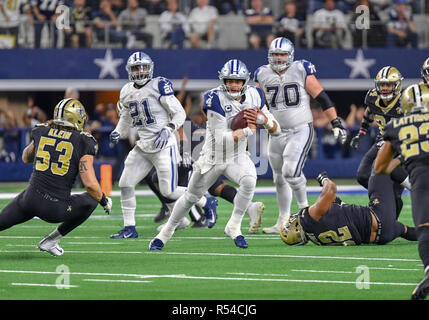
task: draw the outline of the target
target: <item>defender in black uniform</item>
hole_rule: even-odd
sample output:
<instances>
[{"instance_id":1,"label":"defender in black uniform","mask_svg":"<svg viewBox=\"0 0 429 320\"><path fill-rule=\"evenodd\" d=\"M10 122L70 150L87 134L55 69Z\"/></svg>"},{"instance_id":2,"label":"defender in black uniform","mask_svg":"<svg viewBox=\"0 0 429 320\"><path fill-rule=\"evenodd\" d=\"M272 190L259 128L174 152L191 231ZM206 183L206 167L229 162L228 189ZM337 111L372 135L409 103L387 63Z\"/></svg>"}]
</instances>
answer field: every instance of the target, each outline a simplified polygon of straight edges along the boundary
<instances>
[{"instance_id":1,"label":"defender in black uniform","mask_svg":"<svg viewBox=\"0 0 429 320\"><path fill-rule=\"evenodd\" d=\"M316 178L323 189L316 203L299 211L299 213L292 215L288 221L281 227L280 234L283 241L289 245L298 245L305 244L310 240L318 245L356 245L373 243L378 244L385 244L401 236L407 240L416 241L416 233L414 229L397 221L395 214L397 208L394 199L393 181L386 175L371 175L369 183L369 191L370 204L366 206L344 204L340 199L336 197L337 189L335 183L330 180L325 171Z\"/></svg>"},{"instance_id":2,"label":"defender in black uniform","mask_svg":"<svg viewBox=\"0 0 429 320\"><path fill-rule=\"evenodd\" d=\"M98 148L96 140L88 133L82 131L86 118L85 109L79 101L74 99L62 99L55 108L53 120L36 126L32 131L31 136L32 141L25 149L21 159L26 163L33 163L33 170L28 187L6 206L0 213L0 231L29 220L36 216L49 223L57 223L62 222L55 231L45 237L38 245L40 250L48 252L54 256L62 255L64 251L58 244L60 239L85 221L91 214L99 202L109 214L112 206L112 200L104 195L94 173L93 164L93 158ZM71 189L78 172L88 192L76 195L71 195Z\"/></svg>"},{"instance_id":3,"label":"defender in black uniform","mask_svg":"<svg viewBox=\"0 0 429 320\"><path fill-rule=\"evenodd\" d=\"M375 171L381 173L389 173L394 167L400 163L399 158L393 158L398 155L401 158L409 174L412 187L411 192L411 197L412 211L414 223L417 228L418 242L418 249L424 268L425 276L413 292L412 299L424 299L429 293L429 173L429 88L427 83L422 83L409 86L404 92L401 101L401 107L404 113L404 117L397 119L393 119L386 127L384 135L385 143L377 156L375 164ZM429 80L429 71L423 80ZM429 70L429 58L427 70Z\"/></svg>"},{"instance_id":4,"label":"defender in black uniform","mask_svg":"<svg viewBox=\"0 0 429 320\"><path fill-rule=\"evenodd\" d=\"M368 91L364 101L366 108L362 121L359 133L352 139L350 144L352 148L357 149L362 138L367 132L371 123L375 120L378 126L380 134L377 136L377 140L364 156L357 171L357 181L368 190L368 182L371 175L372 167L378 151L383 143L382 135L386 124L393 118L398 118L402 116L400 105L401 89L403 77L395 67L385 66L378 73L375 80L375 88ZM399 184L409 187L409 183L407 177L407 173L404 168L399 167L392 173L391 178ZM403 189L399 186L395 186L399 195L402 193Z\"/></svg>"}]
</instances>

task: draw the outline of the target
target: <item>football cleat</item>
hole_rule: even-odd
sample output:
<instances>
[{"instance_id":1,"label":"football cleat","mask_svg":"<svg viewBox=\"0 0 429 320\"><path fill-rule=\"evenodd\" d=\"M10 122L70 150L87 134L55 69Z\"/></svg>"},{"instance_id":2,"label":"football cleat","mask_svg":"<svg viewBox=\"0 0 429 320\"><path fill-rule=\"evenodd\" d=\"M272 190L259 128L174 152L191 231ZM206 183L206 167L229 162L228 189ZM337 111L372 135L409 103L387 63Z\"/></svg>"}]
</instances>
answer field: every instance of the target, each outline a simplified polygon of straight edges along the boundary
<instances>
[{"instance_id":1,"label":"football cleat","mask_svg":"<svg viewBox=\"0 0 429 320\"><path fill-rule=\"evenodd\" d=\"M248 216L249 214L250 221L249 234L253 234L257 233L262 223L262 215L264 211L265 205L261 202L255 202L250 205L247 210Z\"/></svg>"},{"instance_id":2,"label":"football cleat","mask_svg":"<svg viewBox=\"0 0 429 320\"><path fill-rule=\"evenodd\" d=\"M280 226L276 225L274 225L274 226L266 228L263 228L263 233L268 234L280 234Z\"/></svg>"},{"instance_id":3,"label":"football cleat","mask_svg":"<svg viewBox=\"0 0 429 320\"><path fill-rule=\"evenodd\" d=\"M238 236L234 239L234 243L235 243L237 247L244 248L248 248L248 246L247 242L244 237L245 236L240 235Z\"/></svg>"},{"instance_id":4,"label":"football cleat","mask_svg":"<svg viewBox=\"0 0 429 320\"><path fill-rule=\"evenodd\" d=\"M428 296L429 292L429 271L427 271L423 279L417 286L414 290L411 297L412 300L423 300Z\"/></svg>"},{"instance_id":5,"label":"football cleat","mask_svg":"<svg viewBox=\"0 0 429 320\"><path fill-rule=\"evenodd\" d=\"M160 210L160 211L154 219L154 222L157 223L161 222L168 218L168 217L170 214L169 208L165 205L163 203L163 205Z\"/></svg>"},{"instance_id":6,"label":"football cleat","mask_svg":"<svg viewBox=\"0 0 429 320\"><path fill-rule=\"evenodd\" d=\"M199 228L206 227L208 226L208 222L206 218L207 217L201 216L201 217L197 222L196 220L192 226L192 228Z\"/></svg>"},{"instance_id":7,"label":"football cleat","mask_svg":"<svg viewBox=\"0 0 429 320\"><path fill-rule=\"evenodd\" d=\"M180 222L178 226L175 229L175 231L186 228L190 225L191 222L190 221L187 217L183 217ZM160 232L166 224L166 223L163 224L157 227L157 231Z\"/></svg>"},{"instance_id":8,"label":"football cleat","mask_svg":"<svg viewBox=\"0 0 429 320\"><path fill-rule=\"evenodd\" d=\"M58 241L53 240L48 236L47 236L39 242L37 246L41 251L44 251L49 253L53 256L61 256L64 252L64 250L58 245Z\"/></svg>"},{"instance_id":9,"label":"football cleat","mask_svg":"<svg viewBox=\"0 0 429 320\"><path fill-rule=\"evenodd\" d=\"M120 230L118 233L114 234L111 235L110 238L115 239L121 239L134 238L138 238L138 234L136 230L135 226L125 226L124 229Z\"/></svg>"},{"instance_id":10,"label":"football cleat","mask_svg":"<svg viewBox=\"0 0 429 320\"><path fill-rule=\"evenodd\" d=\"M206 204L203 208L204 212L208 222L208 228L212 228L216 223L217 219L217 213L216 208L218 204L218 200L212 197L208 197L207 200Z\"/></svg>"},{"instance_id":11,"label":"football cleat","mask_svg":"<svg viewBox=\"0 0 429 320\"><path fill-rule=\"evenodd\" d=\"M155 239L152 239L149 245L149 250L152 251L161 251L163 248L164 247L164 243L159 239L157 238L153 238Z\"/></svg>"}]
</instances>

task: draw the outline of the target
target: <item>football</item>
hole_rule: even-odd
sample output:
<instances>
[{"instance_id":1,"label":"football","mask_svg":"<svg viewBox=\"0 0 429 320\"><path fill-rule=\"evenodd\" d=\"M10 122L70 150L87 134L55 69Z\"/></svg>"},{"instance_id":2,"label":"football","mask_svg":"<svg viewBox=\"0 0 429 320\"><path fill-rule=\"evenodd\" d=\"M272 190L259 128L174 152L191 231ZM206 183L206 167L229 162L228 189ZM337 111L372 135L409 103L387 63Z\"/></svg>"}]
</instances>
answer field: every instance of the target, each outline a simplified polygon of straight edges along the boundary
<instances>
[{"instance_id":1,"label":"football","mask_svg":"<svg viewBox=\"0 0 429 320\"><path fill-rule=\"evenodd\" d=\"M239 129L243 129L247 127L247 122L245 118L244 117L244 111L246 110L242 110L232 119L231 124L231 128L233 131Z\"/></svg>"}]
</instances>

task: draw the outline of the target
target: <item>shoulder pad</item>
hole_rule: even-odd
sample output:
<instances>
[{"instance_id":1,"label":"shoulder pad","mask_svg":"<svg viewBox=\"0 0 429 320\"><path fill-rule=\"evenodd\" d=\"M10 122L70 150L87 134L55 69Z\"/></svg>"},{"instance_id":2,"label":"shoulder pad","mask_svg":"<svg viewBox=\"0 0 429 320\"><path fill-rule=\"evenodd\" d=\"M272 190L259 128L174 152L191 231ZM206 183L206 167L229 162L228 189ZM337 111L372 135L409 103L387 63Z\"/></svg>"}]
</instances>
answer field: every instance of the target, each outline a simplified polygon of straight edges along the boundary
<instances>
[{"instance_id":1,"label":"shoulder pad","mask_svg":"<svg viewBox=\"0 0 429 320\"><path fill-rule=\"evenodd\" d=\"M161 95L173 95L174 93L173 86L170 80L166 78L162 77L158 77L158 89Z\"/></svg>"},{"instance_id":2,"label":"shoulder pad","mask_svg":"<svg viewBox=\"0 0 429 320\"><path fill-rule=\"evenodd\" d=\"M80 134L83 135L87 136L87 137L91 138L96 142L97 142L96 140L92 135L92 134L86 131L81 131Z\"/></svg>"}]
</instances>

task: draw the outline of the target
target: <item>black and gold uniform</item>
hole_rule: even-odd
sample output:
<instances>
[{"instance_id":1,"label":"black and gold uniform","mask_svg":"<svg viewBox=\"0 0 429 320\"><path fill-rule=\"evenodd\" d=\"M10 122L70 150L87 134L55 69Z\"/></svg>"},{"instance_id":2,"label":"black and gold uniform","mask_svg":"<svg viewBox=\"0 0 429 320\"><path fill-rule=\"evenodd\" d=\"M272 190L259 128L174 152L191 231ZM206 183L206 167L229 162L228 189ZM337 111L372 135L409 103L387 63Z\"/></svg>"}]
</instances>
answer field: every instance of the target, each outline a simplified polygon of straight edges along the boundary
<instances>
[{"instance_id":1,"label":"black and gold uniform","mask_svg":"<svg viewBox=\"0 0 429 320\"><path fill-rule=\"evenodd\" d=\"M407 88L402 100L402 106L405 112L404 116L394 120L387 125L384 135L384 140L390 141L392 147L397 154L402 156L404 166L409 174L412 187L411 196L414 222L416 226L429 221L429 214L427 210L429 207L429 112L429 86L423 83L420 83Z\"/></svg>"},{"instance_id":2,"label":"black and gold uniform","mask_svg":"<svg viewBox=\"0 0 429 320\"><path fill-rule=\"evenodd\" d=\"M408 227L396 220L395 213L398 209L395 202L395 193L392 181L388 175L379 174L375 174L370 177L369 186L369 202L368 206L345 204L337 197L320 219L316 220L311 217L309 213L309 208L301 209L299 213L292 215L288 221L281 228L280 233L282 240L289 245L294 245L305 244L309 240L318 245L353 245L368 244L372 243L382 245L392 241L398 237L402 237L411 241L417 241L414 228Z\"/></svg>"},{"instance_id":3,"label":"black and gold uniform","mask_svg":"<svg viewBox=\"0 0 429 320\"><path fill-rule=\"evenodd\" d=\"M360 133L354 139L359 140L359 136L366 134L370 124L375 120L379 130L379 134L374 144L366 153L362 159L357 172L357 181L368 190L368 184L372 171L373 164L379 150L383 142L382 136L386 125L392 118L398 118L402 116L400 105L401 90L402 82L402 76L398 70L394 67L386 66L379 71L375 80L375 88L368 91L365 98L364 103L366 110L361 125ZM400 196L404 188L400 185L407 177L407 173L404 168L398 166L391 174L392 180L398 183L395 186L397 197L397 205L402 206ZM382 88L386 83L392 85L393 89L389 93L385 93Z\"/></svg>"},{"instance_id":4,"label":"black and gold uniform","mask_svg":"<svg viewBox=\"0 0 429 320\"><path fill-rule=\"evenodd\" d=\"M417 229L418 245L418 252L423 264L425 275L423 279L414 290L411 298L417 300L425 299L429 292L429 182L429 86L427 80L429 65L429 57L422 66L422 74L423 82L410 86L405 90L401 99L401 107L404 114L403 118L395 119L387 125L384 135L384 140L389 141L392 154L401 155L405 167L409 174L412 187L411 192L411 201L413 221Z\"/></svg>"},{"instance_id":5,"label":"black and gold uniform","mask_svg":"<svg viewBox=\"0 0 429 320\"><path fill-rule=\"evenodd\" d=\"M57 229L63 236L75 228L88 218L99 203L86 192L81 194L71 195L71 189L74 181L79 172L80 159L85 155L96 155L98 147L95 139L88 133L81 131L86 118L85 111L79 101L71 99L64 99L56 106L54 113L54 119L45 124L38 125L32 130L31 137L34 148L33 170L28 187L7 205L0 213L0 231L26 221L36 216L47 222L54 223L64 222ZM67 118L62 114L69 112L72 118Z\"/></svg>"}]
</instances>

